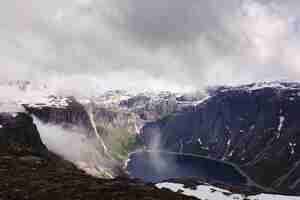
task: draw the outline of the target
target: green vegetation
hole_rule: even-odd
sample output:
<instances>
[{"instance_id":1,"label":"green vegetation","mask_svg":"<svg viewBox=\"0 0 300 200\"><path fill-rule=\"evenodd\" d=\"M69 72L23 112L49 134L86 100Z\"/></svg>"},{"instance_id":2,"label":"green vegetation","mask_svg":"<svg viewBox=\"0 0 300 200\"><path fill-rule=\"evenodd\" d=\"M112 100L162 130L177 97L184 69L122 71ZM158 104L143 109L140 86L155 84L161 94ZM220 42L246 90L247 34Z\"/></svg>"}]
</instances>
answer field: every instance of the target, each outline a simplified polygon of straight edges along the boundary
<instances>
[{"instance_id":1,"label":"green vegetation","mask_svg":"<svg viewBox=\"0 0 300 200\"><path fill-rule=\"evenodd\" d=\"M106 127L100 126L98 124L97 128L99 132L103 138L106 145L109 149L115 159L120 160L122 161L127 159L129 153L143 147L143 143L142 142L138 135L133 134L128 131L127 129L123 128Z\"/></svg>"},{"instance_id":2,"label":"green vegetation","mask_svg":"<svg viewBox=\"0 0 300 200\"><path fill-rule=\"evenodd\" d=\"M112 151L113 155L116 159L123 160L127 159L129 153L134 151L137 149L142 148L142 143L138 137L139 136L134 136L132 135L127 138L116 142L114 146L112 146Z\"/></svg>"}]
</instances>

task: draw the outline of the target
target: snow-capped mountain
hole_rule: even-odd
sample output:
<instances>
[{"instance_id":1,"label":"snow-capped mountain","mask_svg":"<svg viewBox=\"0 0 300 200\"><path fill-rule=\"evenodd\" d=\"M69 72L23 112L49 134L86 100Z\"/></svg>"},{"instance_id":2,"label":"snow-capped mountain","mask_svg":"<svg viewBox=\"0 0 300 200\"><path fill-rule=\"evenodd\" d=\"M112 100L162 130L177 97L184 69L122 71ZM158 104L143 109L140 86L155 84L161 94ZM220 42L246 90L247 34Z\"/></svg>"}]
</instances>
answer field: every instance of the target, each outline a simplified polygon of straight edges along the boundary
<instances>
[{"instance_id":1,"label":"snow-capped mountain","mask_svg":"<svg viewBox=\"0 0 300 200\"><path fill-rule=\"evenodd\" d=\"M219 87L209 92L211 96L198 105L194 110L170 116L152 123L145 125L141 135L151 149L153 134L159 135L159 147L164 150L204 155L216 159L229 161L235 163L247 173L250 177L263 186L271 188L279 192L299 194L300 186L299 166L300 156L298 147L300 146L299 134L300 130L299 122L300 104L300 84L296 82L268 82L264 83L258 83L233 87Z\"/></svg>"},{"instance_id":2,"label":"snow-capped mountain","mask_svg":"<svg viewBox=\"0 0 300 200\"><path fill-rule=\"evenodd\" d=\"M226 86L209 88L206 92L201 92L190 94L183 94L168 92L153 93L155 92L133 93L121 90L110 91L89 97L70 97L56 94L45 85L39 87L33 86L28 82L17 81L3 84L0 87L11 92L0 96L0 108L12 113L19 112L28 112L42 122L35 121L42 133L48 129L52 131L52 125L59 126L76 134L71 134L69 138L80 136L76 141L80 143L82 149L89 149L84 153L85 159L79 156L70 158L78 166L94 175L101 171L103 177L114 176L119 173L119 166L127 159L128 153L144 146L153 147L153 139L157 140L154 147L163 150L204 155L219 160L235 163L252 179L259 184L274 191L289 194L298 194L299 188L299 163L300 157L298 151L299 141L298 134L300 130L298 116L300 105L300 83L294 82L265 82L232 87ZM251 199L265 199L266 195L249 197ZM229 197L242 199L243 195L236 194ZM209 187L203 186L200 191L210 190ZM70 154L65 151L63 155L69 158ZM64 145L70 143L58 143ZM178 189L179 185L173 186ZM47 123L47 127L42 127ZM85 141L83 146L81 141ZM210 193L207 197L211 198Z\"/></svg>"}]
</instances>

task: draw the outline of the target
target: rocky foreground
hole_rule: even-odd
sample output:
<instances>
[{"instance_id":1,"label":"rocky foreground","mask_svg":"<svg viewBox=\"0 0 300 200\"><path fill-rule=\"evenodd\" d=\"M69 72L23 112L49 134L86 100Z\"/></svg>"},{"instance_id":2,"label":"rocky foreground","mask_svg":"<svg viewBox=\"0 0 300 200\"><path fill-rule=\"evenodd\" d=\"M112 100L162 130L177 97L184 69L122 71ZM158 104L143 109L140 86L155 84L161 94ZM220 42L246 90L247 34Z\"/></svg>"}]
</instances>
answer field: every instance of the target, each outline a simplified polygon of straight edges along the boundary
<instances>
[{"instance_id":1,"label":"rocky foreground","mask_svg":"<svg viewBox=\"0 0 300 200\"><path fill-rule=\"evenodd\" d=\"M28 199L59 200L61 199L66 200L70 199L74 200L93 199L109 200L116 199L124 200L145 199L149 200L160 199L173 199L175 200L194 199L168 190L160 190L151 185L145 184L138 180L133 180L126 178L116 178L111 180L95 178L76 168L72 163L68 162L48 151L46 147L41 140L37 129L33 122L32 118L26 114L22 113L15 114L1 113L0 118L0 176L1 180L0 185L0 200Z\"/></svg>"}]
</instances>

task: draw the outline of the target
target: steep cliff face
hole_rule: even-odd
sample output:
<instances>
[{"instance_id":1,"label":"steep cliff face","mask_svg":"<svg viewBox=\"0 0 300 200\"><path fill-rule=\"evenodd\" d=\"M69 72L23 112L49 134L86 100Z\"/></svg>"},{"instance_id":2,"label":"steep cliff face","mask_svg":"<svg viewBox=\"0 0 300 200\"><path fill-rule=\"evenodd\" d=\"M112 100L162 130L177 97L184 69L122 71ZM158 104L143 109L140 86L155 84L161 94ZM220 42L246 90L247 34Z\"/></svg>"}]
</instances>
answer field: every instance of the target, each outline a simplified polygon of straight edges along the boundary
<instances>
[{"instance_id":1,"label":"steep cliff face","mask_svg":"<svg viewBox=\"0 0 300 200\"><path fill-rule=\"evenodd\" d=\"M108 151L110 151L113 157L118 160L125 161L127 158L129 152L134 150L139 147L138 141L138 137L139 130L143 123L138 116L134 113L124 110L117 108L118 107L112 108L105 108L100 106L94 105L89 105L92 109L91 114L98 133L103 139L103 141L107 147Z\"/></svg>"},{"instance_id":2,"label":"steep cliff face","mask_svg":"<svg viewBox=\"0 0 300 200\"><path fill-rule=\"evenodd\" d=\"M41 103L27 104L23 104L24 107L29 113L34 115L44 122L47 123L51 123L64 125L66 127L75 125L81 127L85 128L89 132L93 132L92 124L91 124L89 116L85 109L83 105L78 102L75 98L71 97L65 98L50 96L47 101L48 102Z\"/></svg>"},{"instance_id":3,"label":"steep cliff face","mask_svg":"<svg viewBox=\"0 0 300 200\"><path fill-rule=\"evenodd\" d=\"M239 87L224 87L213 91L212 96L196 107L191 111L167 117L161 120L148 124L144 127L142 135L145 142L149 146L156 142L156 147L167 150L205 155L215 158L230 161L236 164L246 171L247 174L257 182L263 185L277 190L281 192L300 194L300 122L299 118L300 108L300 83L293 83L274 82L270 83L252 84ZM153 138L159 138L154 141ZM152 136L156 133L156 137Z\"/></svg>"}]
</instances>

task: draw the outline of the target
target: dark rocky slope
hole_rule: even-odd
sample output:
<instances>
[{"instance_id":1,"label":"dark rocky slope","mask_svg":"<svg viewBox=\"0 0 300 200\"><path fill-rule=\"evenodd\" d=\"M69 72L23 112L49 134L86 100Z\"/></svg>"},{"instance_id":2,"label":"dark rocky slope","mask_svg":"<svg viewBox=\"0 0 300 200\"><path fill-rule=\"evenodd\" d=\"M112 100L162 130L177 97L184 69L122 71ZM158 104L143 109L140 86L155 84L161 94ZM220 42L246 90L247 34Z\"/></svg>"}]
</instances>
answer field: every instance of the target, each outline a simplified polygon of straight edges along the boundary
<instances>
[{"instance_id":1,"label":"dark rocky slope","mask_svg":"<svg viewBox=\"0 0 300 200\"><path fill-rule=\"evenodd\" d=\"M223 87L218 89L212 90L211 97L196 107L191 111L178 114L174 116L169 116L161 120L148 124L144 127L142 135L145 142L150 146L155 142L155 146L161 149L171 151L206 155L213 158L230 161L236 164L244 170L250 177L263 186L273 188L279 192L293 194L300 194L300 114L300 83L293 83L274 82L270 83L253 84L237 87ZM151 140L156 137L156 141Z\"/></svg>"},{"instance_id":2,"label":"dark rocky slope","mask_svg":"<svg viewBox=\"0 0 300 200\"><path fill-rule=\"evenodd\" d=\"M35 154L43 156L47 156L48 152L46 146L43 144L35 124L33 124L33 119L28 115L24 113L18 113L14 114L6 113L0 113L0 146L6 146L8 145L13 146L18 144L30 149L32 149Z\"/></svg>"},{"instance_id":3,"label":"dark rocky slope","mask_svg":"<svg viewBox=\"0 0 300 200\"><path fill-rule=\"evenodd\" d=\"M28 199L32 200L37 199L58 199L67 200L84 199L119 200L150 199L176 199L180 200L193 198L174 193L167 190L160 190L136 180L132 180L125 178L118 178L110 180L103 179L99 179L89 176L69 162L64 160L48 151L41 141L36 127L33 123L31 117L26 114L20 113L16 116L6 113L1 113L0 116L0 176L1 180L0 185L0 199L9 199L13 200L24 199Z\"/></svg>"}]
</instances>

